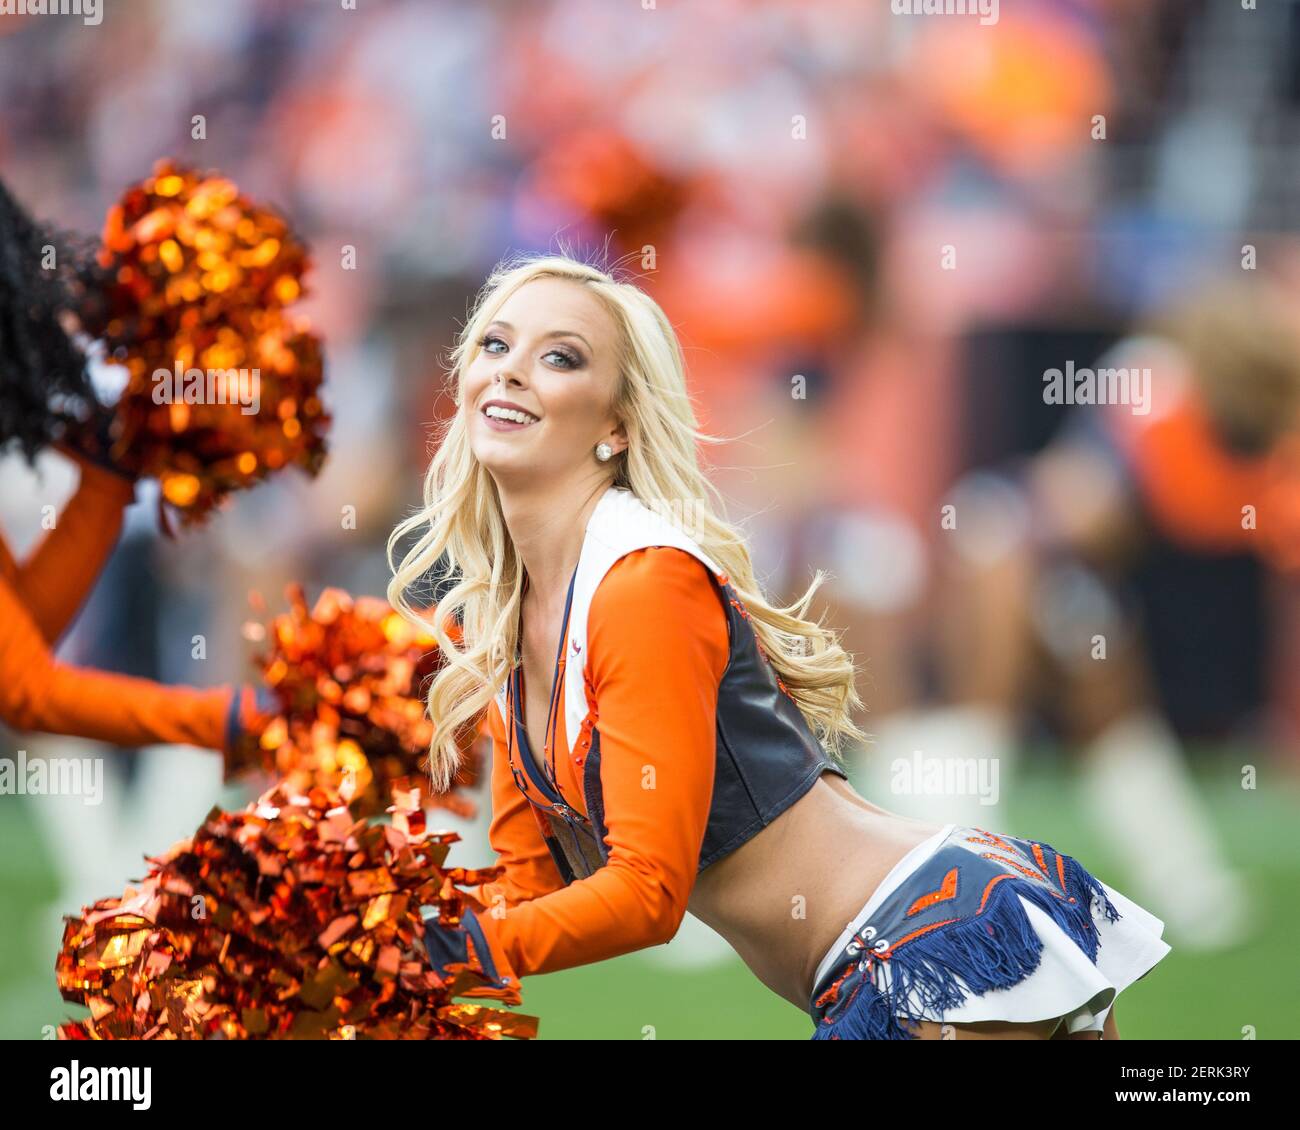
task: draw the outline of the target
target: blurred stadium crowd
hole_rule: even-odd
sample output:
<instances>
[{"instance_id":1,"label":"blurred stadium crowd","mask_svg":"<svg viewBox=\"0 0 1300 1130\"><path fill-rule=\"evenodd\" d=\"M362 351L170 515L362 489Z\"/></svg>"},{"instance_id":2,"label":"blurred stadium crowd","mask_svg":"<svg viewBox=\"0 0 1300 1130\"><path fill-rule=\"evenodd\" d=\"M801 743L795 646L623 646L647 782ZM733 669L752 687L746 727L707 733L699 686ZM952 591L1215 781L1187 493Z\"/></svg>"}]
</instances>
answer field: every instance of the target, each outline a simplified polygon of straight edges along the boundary
<instances>
[{"instance_id":1,"label":"blurred stadium crowd","mask_svg":"<svg viewBox=\"0 0 1300 1130\"><path fill-rule=\"evenodd\" d=\"M728 440L705 451L734 518L744 519L769 589L790 601L820 567L833 574L818 603L863 667L864 727L878 738L861 767L881 806L997 825L988 795L938 795L890 772L895 757L974 758L1010 774L1030 750L1077 762L1090 809L1136 870L1133 897L1167 920L1176 943L1228 944L1249 909L1239 878L1224 860L1183 763L1197 742L1292 766L1300 732L1300 609L1286 537L1256 537L1300 512L1283 486L1254 529L1239 519L1294 461L1300 261L1300 4L1271 0L1249 11L1233 0L1005 0L992 27L972 17L895 16L887 0L517 3L228 1L110 0L100 26L54 16L0 19L0 173L38 216L93 234L112 199L163 155L229 174L249 195L280 207L315 253L306 311L326 342L332 454L316 482L289 475L239 498L205 528L165 541L146 500L62 654L79 663L197 685L243 677L248 590L280 609L286 582L383 594L386 535L417 501L432 423L450 411L442 360L486 272L507 251L563 248L632 271L678 325L704 430ZM195 763L126 753L114 763L167 806L136 805L134 839L88 865L85 846L116 833L80 806L46 816L70 881L62 906L117 891L140 857L191 829L217 795L218 769L196 786ZM49 455L33 473L14 456L0 465L0 520L17 550L39 534L39 505L67 495L74 472ZM1098 365L1150 366L1151 406L1047 403L1044 372ZM206 635L207 660L191 658L193 635Z\"/></svg>"}]
</instances>

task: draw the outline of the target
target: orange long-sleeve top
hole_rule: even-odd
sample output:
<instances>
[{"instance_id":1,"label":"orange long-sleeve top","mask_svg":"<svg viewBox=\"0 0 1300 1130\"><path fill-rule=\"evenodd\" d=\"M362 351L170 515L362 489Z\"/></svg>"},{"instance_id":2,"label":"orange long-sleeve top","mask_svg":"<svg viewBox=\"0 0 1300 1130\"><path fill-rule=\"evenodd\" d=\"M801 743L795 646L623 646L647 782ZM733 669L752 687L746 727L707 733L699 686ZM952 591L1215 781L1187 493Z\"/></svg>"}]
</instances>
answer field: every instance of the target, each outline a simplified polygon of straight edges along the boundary
<instances>
[{"instance_id":1,"label":"orange long-sleeve top","mask_svg":"<svg viewBox=\"0 0 1300 1130\"><path fill-rule=\"evenodd\" d=\"M0 537L0 719L15 729L62 734L127 746L159 742L191 744L220 751L225 747L228 717L236 690L230 686L210 689L164 686L148 680L71 666L58 661L51 652L87 595L121 533L123 509L133 500L134 488L126 479L82 459L79 487L39 545L20 563Z\"/></svg>"},{"instance_id":2,"label":"orange long-sleeve top","mask_svg":"<svg viewBox=\"0 0 1300 1130\"><path fill-rule=\"evenodd\" d=\"M726 614L704 564L683 550L667 546L638 549L617 561L599 584L590 607L584 677L588 710L584 728L593 721L600 734L600 773L609 859L591 875L565 886L526 798L510 774L505 726L495 703L487 708L485 728L492 738L492 817L488 838L505 874L473 891L485 908L477 914L498 971L519 977L587 964L670 940L680 926L695 881L712 798L717 700L730 652ZM555 723L556 777L564 803L586 814L581 779L585 754L582 741L570 752L562 706ZM515 758L528 756L514 743Z\"/></svg>"}]
</instances>

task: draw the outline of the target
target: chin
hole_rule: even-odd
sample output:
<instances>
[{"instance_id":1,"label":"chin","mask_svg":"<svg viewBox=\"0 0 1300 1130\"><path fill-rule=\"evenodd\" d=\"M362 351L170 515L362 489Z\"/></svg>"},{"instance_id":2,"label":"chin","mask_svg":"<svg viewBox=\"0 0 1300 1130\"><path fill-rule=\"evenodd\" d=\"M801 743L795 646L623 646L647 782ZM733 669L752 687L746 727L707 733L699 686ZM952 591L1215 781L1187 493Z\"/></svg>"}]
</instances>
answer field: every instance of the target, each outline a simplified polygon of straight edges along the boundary
<instances>
[{"instance_id":1,"label":"chin","mask_svg":"<svg viewBox=\"0 0 1300 1130\"><path fill-rule=\"evenodd\" d=\"M474 451L475 457L486 470L495 477L508 477L525 474L536 475L536 461L520 452L503 452L499 449L493 449L491 445L485 445L484 449Z\"/></svg>"}]
</instances>

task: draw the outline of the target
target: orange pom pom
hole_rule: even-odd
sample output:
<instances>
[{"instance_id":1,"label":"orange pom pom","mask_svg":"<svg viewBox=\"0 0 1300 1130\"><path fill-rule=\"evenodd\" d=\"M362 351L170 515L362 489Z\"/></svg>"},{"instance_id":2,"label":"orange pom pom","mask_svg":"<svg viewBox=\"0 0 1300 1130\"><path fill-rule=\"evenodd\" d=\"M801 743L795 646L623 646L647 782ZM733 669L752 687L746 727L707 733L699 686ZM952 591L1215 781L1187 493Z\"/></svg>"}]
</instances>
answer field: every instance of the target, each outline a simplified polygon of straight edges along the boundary
<instances>
[{"instance_id":1,"label":"orange pom pom","mask_svg":"<svg viewBox=\"0 0 1300 1130\"><path fill-rule=\"evenodd\" d=\"M302 294L308 254L279 215L244 198L230 180L162 162L151 177L129 189L108 214L100 260L110 275L98 311L86 315L87 329L104 339L112 357L125 365L130 375L110 429L112 460L130 473L160 478L164 501L186 524L202 520L231 492L251 487L273 472L293 464L314 476L323 464L329 419L319 396L323 375L322 345L305 320L283 309Z\"/></svg>"}]
</instances>

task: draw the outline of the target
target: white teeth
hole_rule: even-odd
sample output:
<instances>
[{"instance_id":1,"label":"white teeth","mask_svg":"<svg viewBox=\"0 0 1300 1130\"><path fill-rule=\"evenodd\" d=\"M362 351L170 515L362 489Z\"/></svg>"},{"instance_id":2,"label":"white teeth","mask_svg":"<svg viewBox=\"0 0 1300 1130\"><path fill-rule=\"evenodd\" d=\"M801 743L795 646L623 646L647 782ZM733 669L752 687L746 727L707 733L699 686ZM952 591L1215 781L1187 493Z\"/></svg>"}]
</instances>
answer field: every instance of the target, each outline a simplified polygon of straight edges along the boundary
<instances>
[{"instance_id":1,"label":"white teeth","mask_svg":"<svg viewBox=\"0 0 1300 1130\"><path fill-rule=\"evenodd\" d=\"M524 424L535 422L538 418L517 410L508 409L493 405L483 410L488 417L503 419Z\"/></svg>"}]
</instances>

